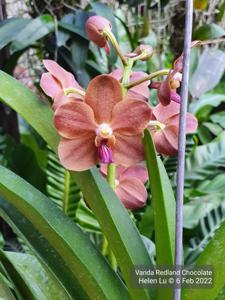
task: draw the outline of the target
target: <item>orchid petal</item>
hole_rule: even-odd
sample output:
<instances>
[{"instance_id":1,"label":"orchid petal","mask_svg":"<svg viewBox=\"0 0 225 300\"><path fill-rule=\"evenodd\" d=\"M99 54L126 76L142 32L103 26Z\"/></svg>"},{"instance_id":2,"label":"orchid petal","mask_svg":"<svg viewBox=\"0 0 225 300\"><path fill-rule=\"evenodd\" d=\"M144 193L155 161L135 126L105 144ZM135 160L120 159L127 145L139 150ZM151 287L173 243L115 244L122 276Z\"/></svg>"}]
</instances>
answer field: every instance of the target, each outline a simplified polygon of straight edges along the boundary
<instances>
[{"instance_id":1,"label":"orchid petal","mask_svg":"<svg viewBox=\"0 0 225 300\"><path fill-rule=\"evenodd\" d=\"M88 86L85 97L85 102L93 109L95 117L97 123L101 124L102 123L110 123L112 116L112 111L115 105L123 99L122 88L120 84L116 79L109 75L99 75L92 80Z\"/></svg>"},{"instance_id":2,"label":"orchid petal","mask_svg":"<svg viewBox=\"0 0 225 300\"><path fill-rule=\"evenodd\" d=\"M43 73L41 77L40 84L41 87L45 94L52 98L55 98L61 91L62 90L60 84L51 74L52 73L46 72L48 73Z\"/></svg>"},{"instance_id":3,"label":"orchid petal","mask_svg":"<svg viewBox=\"0 0 225 300\"><path fill-rule=\"evenodd\" d=\"M198 124L198 122L195 116L190 113L187 113L186 118L186 133L192 133L196 131ZM166 121L169 126L170 125L177 126L175 127L179 128L179 114L175 115Z\"/></svg>"},{"instance_id":4,"label":"orchid petal","mask_svg":"<svg viewBox=\"0 0 225 300\"><path fill-rule=\"evenodd\" d=\"M134 87L129 89L127 92L127 99L135 99L147 101L148 100L150 95L148 85L149 87L150 81L148 80ZM129 79L130 82L138 80L148 75L144 72L139 71L137 72L132 72L132 73ZM120 81L122 78L123 74L123 70L120 68L117 69L110 73L110 75Z\"/></svg>"},{"instance_id":5,"label":"orchid petal","mask_svg":"<svg viewBox=\"0 0 225 300\"><path fill-rule=\"evenodd\" d=\"M113 132L119 132L120 134L131 135L136 135L142 133L145 128L146 128L151 116L151 108L146 102L137 100L126 100L119 102L114 108L112 114L112 121L111 126L113 130Z\"/></svg>"},{"instance_id":6,"label":"orchid petal","mask_svg":"<svg viewBox=\"0 0 225 300\"><path fill-rule=\"evenodd\" d=\"M78 102L69 102L60 106L55 113L54 124L56 128L61 136L69 139L73 139L88 133L93 132L95 133L97 126L94 119L94 114L91 108L85 103L76 101Z\"/></svg>"},{"instance_id":7,"label":"orchid petal","mask_svg":"<svg viewBox=\"0 0 225 300\"><path fill-rule=\"evenodd\" d=\"M134 87L129 89L127 94L127 98L133 98L141 100L148 101L150 95L148 85L149 87L150 81L151 80L148 80ZM131 76L130 77L130 82L135 81L147 76L148 75L144 72L139 71L137 72L132 72Z\"/></svg>"},{"instance_id":8,"label":"orchid petal","mask_svg":"<svg viewBox=\"0 0 225 300\"><path fill-rule=\"evenodd\" d=\"M164 129L159 131L153 132L152 131L153 136L154 144L155 142L156 149L158 153L170 156L174 156L177 154L178 148L178 128L174 126L168 126Z\"/></svg>"},{"instance_id":9,"label":"orchid petal","mask_svg":"<svg viewBox=\"0 0 225 300\"><path fill-rule=\"evenodd\" d=\"M159 100L162 105L166 106L170 103L171 99L171 86L170 88L171 72L170 75L169 73L164 81L163 80L158 90L158 96Z\"/></svg>"},{"instance_id":10,"label":"orchid petal","mask_svg":"<svg viewBox=\"0 0 225 300\"><path fill-rule=\"evenodd\" d=\"M83 90L82 88L77 82L74 77L72 73L69 72L64 69L58 64L55 61L51 60L43 60L43 63L46 69L61 83L63 89L64 88L70 88L72 87L77 88Z\"/></svg>"},{"instance_id":11,"label":"orchid petal","mask_svg":"<svg viewBox=\"0 0 225 300\"><path fill-rule=\"evenodd\" d=\"M138 163L144 160L144 150L142 142L142 135L130 136L124 136L117 133L116 135L115 133L116 141L116 142L113 149L113 157L116 164L119 164L125 166L130 166L134 164Z\"/></svg>"},{"instance_id":12,"label":"orchid petal","mask_svg":"<svg viewBox=\"0 0 225 300\"><path fill-rule=\"evenodd\" d=\"M122 168L124 169L120 171L120 175L118 179L122 181L122 180L127 178L130 177L138 178L141 182L145 183L148 179L148 173L145 167L140 165L136 165L126 168Z\"/></svg>"},{"instance_id":13,"label":"orchid petal","mask_svg":"<svg viewBox=\"0 0 225 300\"><path fill-rule=\"evenodd\" d=\"M127 209L134 209L139 208L144 206L147 200L147 193L146 189L144 185L139 179L131 177L128 178L121 181L120 182L115 191L117 195Z\"/></svg>"},{"instance_id":14,"label":"orchid petal","mask_svg":"<svg viewBox=\"0 0 225 300\"><path fill-rule=\"evenodd\" d=\"M179 104L181 100L181 98L179 94L177 93L175 92L177 91L171 91L170 98L170 100Z\"/></svg>"},{"instance_id":15,"label":"orchid petal","mask_svg":"<svg viewBox=\"0 0 225 300\"><path fill-rule=\"evenodd\" d=\"M179 114L180 110L180 106L178 103L174 102L170 102L170 104L166 106L165 106L160 103L155 107L152 110L153 114L158 121L162 123L166 123L166 120L174 116L175 115Z\"/></svg>"},{"instance_id":16,"label":"orchid petal","mask_svg":"<svg viewBox=\"0 0 225 300\"><path fill-rule=\"evenodd\" d=\"M66 139L62 139L59 145L58 150L59 157L62 164L66 169L76 171L81 171L89 169L95 165L96 165L98 160L97 155L97 149L94 144L94 141L95 135L87 134L82 136L78 138L72 140Z\"/></svg>"}]
</instances>

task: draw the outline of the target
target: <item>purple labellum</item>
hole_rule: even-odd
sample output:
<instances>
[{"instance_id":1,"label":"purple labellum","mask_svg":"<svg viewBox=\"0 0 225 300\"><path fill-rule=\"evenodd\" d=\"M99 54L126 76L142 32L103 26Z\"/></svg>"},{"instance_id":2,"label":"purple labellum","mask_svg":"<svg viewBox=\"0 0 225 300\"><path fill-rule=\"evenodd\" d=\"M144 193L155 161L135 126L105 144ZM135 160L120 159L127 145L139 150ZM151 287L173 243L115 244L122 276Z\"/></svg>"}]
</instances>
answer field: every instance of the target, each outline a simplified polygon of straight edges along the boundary
<instances>
[{"instance_id":1,"label":"purple labellum","mask_svg":"<svg viewBox=\"0 0 225 300\"><path fill-rule=\"evenodd\" d=\"M103 143L98 147L98 156L101 162L106 164L111 163L113 162L112 153L112 152L111 148L106 145L105 142L101 142Z\"/></svg>"},{"instance_id":2,"label":"purple labellum","mask_svg":"<svg viewBox=\"0 0 225 300\"><path fill-rule=\"evenodd\" d=\"M173 101L177 103L180 103L180 99L181 99L180 95L173 91L173 93L172 91L170 97L171 101Z\"/></svg>"}]
</instances>

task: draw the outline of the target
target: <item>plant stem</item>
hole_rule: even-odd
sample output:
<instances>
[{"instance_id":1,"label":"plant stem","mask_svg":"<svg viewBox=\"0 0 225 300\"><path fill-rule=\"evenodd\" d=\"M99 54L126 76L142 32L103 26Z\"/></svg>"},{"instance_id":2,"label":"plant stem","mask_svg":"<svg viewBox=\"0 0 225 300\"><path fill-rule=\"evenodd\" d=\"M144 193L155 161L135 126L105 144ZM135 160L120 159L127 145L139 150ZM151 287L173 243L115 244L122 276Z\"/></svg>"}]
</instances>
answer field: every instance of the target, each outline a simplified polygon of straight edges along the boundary
<instances>
[{"instance_id":1,"label":"plant stem","mask_svg":"<svg viewBox=\"0 0 225 300\"><path fill-rule=\"evenodd\" d=\"M107 180L112 189L115 190L115 186L116 174L116 165L113 163L109 163L107 166Z\"/></svg>"},{"instance_id":2,"label":"plant stem","mask_svg":"<svg viewBox=\"0 0 225 300\"><path fill-rule=\"evenodd\" d=\"M125 67L127 64L127 60L125 56L123 54L115 37L113 33L111 32L113 31L108 30L104 30L103 33L104 36L108 38L111 42L116 51L122 62Z\"/></svg>"},{"instance_id":3,"label":"plant stem","mask_svg":"<svg viewBox=\"0 0 225 300\"><path fill-rule=\"evenodd\" d=\"M125 89L126 88L128 89L138 85L144 82L152 79L156 77L164 75L168 75L170 71L169 69L162 69L164 70L160 70L152 73L147 76L144 77L138 80L136 80L125 85Z\"/></svg>"},{"instance_id":4,"label":"plant stem","mask_svg":"<svg viewBox=\"0 0 225 300\"><path fill-rule=\"evenodd\" d=\"M115 190L116 172L116 165L113 163L111 163L107 165L107 180L112 189ZM109 260L114 271L118 270L117 269L117 262L115 257L111 249L110 250L108 246L109 258ZM107 244L109 243L106 240Z\"/></svg>"},{"instance_id":5,"label":"plant stem","mask_svg":"<svg viewBox=\"0 0 225 300\"><path fill-rule=\"evenodd\" d=\"M186 133L186 117L188 101L188 87L189 77L190 61L191 43L192 33L193 11L193 0L186 0L185 32L184 45L183 76L181 90L181 100L180 111L179 128L178 151L178 159L177 180L176 203L176 229L175 252L175 270L177 270L183 261L182 256L183 258L183 208L184 186L185 159ZM181 287L174 287L174 300L181 300Z\"/></svg>"},{"instance_id":6,"label":"plant stem","mask_svg":"<svg viewBox=\"0 0 225 300\"><path fill-rule=\"evenodd\" d=\"M122 81L122 85L125 86L128 84L129 84L129 80L132 68L134 61L133 59L128 59L128 63L124 68L123 76Z\"/></svg>"}]
</instances>

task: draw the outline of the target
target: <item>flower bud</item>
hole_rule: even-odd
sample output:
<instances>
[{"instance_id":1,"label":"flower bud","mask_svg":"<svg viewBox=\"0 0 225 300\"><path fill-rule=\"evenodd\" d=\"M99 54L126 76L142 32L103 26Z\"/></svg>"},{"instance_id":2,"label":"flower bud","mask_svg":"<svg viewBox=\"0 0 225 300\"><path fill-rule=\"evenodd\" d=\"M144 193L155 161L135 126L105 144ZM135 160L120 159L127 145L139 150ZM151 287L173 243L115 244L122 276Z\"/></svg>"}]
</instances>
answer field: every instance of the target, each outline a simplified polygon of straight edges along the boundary
<instances>
[{"instance_id":1,"label":"flower bud","mask_svg":"<svg viewBox=\"0 0 225 300\"><path fill-rule=\"evenodd\" d=\"M111 27L111 23L105 18L100 16L93 16L89 18L86 23L86 31L88 38L98 46L105 49L108 54L110 50L107 38L103 33L105 31L111 31L112 25Z\"/></svg>"},{"instance_id":2,"label":"flower bud","mask_svg":"<svg viewBox=\"0 0 225 300\"><path fill-rule=\"evenodd\" d=\"M126 56L128 57L135 58L139 59L143 61L147 60L152 57L153 53L153 48L151 46L142 44L138 46L132 53L128 53Z\"/></svg>"}]
</instances>

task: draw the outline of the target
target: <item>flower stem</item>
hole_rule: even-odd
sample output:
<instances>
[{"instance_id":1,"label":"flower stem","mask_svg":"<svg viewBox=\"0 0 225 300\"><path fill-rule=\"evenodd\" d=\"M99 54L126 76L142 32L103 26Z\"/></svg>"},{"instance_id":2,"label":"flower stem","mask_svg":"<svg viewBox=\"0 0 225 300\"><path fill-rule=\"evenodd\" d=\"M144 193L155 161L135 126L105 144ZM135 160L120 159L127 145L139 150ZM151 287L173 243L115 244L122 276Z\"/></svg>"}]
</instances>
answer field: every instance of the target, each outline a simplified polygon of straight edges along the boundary
<instances>
[{"instance_id":1,"label":"flower stem","mask_svg":"<svg viewBox=\"0 0 225 300\"><path fill-rule=\"evenodd\" d=\"M111 42L116 51L122 62L125 67L127 64L127 60L125 56L124 56L114 35L112 32L113 31L108 30L104 30L103 33L104 36L108 38Z\"/></svg>"},{"instance_id":2,"label":"flower stem","mask_svg":"<svg viewBox=\"0 0 225 300\"><path fill-rule=\"evenodd\" d=\"M113 190L115 189L115 185L116 173L116 165L113 163L109 163L107 166L107 180L109 184Z\"/></svg>"},{"instance_id":3,"label":"flower stem","mask_svg":"<svg viewBox=\"0 0 225 300\"><path fill-rule=\"evenodd\" d=\"M113 163L109 163L107 166L107 180L112 189L115 190L116 172L116 165ZM103 237L103 245L104 245L105 242L107 248L106 251L106 253L108 249L109 260L113 270L116 271L117 269L117 262L115 257L111 249L109 248L107 240L106 240L104 236ZM102 253L104 256L103 251L103 247L102 248ZM106 241L104 241L105 239Z\"/></svg>"},{"instance_id":4,"label":"flower stem","mask_svg":"<svg viewBox=\"0 0 225 300\"><path fill-rule=\"evenodd\" d=\"M129 84L129 80L132 68L134 61L133 59L129 59L127 64L124 68L123 76L122 81L122 85L124 86L128 84Z\"/></svg>"},{"instance_id":5,"label":"flower stem","mask_svg":"<svg viewBox=\"0 0 225 300\"><path fill-rule=\"evenodd\" d=\"M126 88L128 89L138 85L144 82L152 79L156 77L164 75L168 75L170 71L169 69L162 69L164 70L160 70L152 73L147 76L143 77L140 79L129 83L125 85L125 89Z\"/></svg>"},{"instance_id":6,"label":"flower stem","mask_svg":"<svg viewBox=\"0 0 225 300\"><path fill-rule=\"evenodd\" d=\"M78 94L82 96L85 96L85 92L82 90L75 88L65 88L64 90L64 94L67 96L72 93L74 93Z\"/></svg>"}]
</instances>

